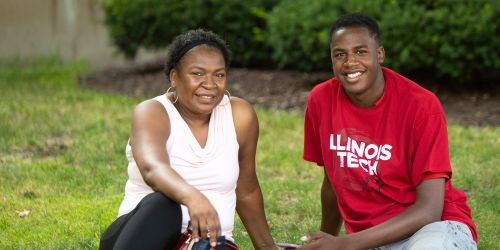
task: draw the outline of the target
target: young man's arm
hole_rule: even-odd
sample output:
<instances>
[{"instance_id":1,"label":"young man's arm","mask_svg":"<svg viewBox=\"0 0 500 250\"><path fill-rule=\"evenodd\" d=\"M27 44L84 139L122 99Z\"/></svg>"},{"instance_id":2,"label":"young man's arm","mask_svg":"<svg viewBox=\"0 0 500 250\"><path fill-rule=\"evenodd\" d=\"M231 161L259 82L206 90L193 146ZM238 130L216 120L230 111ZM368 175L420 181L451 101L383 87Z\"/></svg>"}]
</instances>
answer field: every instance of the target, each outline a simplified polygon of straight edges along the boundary
<instances>
[{"instance_id":1,"label":"young man's arm","mask_svg":"<svg viewBox=\"0 0 500 250\"><path fill-rule=\"evenodd\" d=\"M337 201L336 195L325 171L321 192L322 217L321 226L321 231L333 235L338 236L343 220L340 214L338 206Z\"/></svg>"},{"instance_id":2,"label":"young man's arm","mask_svg":"<svg viewBox=\"0 0 500 250\"><path fill-rule=\"evenodd\" d=\"M408 237L427 224L440 220L443 208L445 183L444 178L426 180L417 186L415 203L409 207L403 212L385 222L371 228L342 237L338 237L322 232L314 233L308 236L310 242L301 249L367 249L388 244Z\"/></svg>"}]
</instances>

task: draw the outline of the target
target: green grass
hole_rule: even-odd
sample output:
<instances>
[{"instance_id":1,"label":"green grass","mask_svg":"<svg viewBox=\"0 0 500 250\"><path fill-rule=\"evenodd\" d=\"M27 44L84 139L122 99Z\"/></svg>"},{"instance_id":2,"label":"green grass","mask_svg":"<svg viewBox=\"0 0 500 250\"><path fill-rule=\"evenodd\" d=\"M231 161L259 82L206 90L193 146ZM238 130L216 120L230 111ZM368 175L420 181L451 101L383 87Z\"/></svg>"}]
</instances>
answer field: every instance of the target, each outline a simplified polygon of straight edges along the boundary
<instances>
[{"instance_id":1,"label":"green grass","mask_svg":"<svg viewBox=\"0 0 500 250\"><path fill-rule=\"evenodd\" d=\"M126 160L123 150L129 134L131 110L142 99L95 91L77 84L77 77L87 69L84 63L76 62L64 63L50 58L31 65L9 64L0 64L0 249L97 249L100 234L115 217L123 195L123 189L126 178ZM302 116L296 114L258 109L261 131L257 159L258 174L265 198L266 211L273 235L278 242L296 242L304 233L318 230L320 213L319 190L322 178L322 169L301 160L302 142ZM467 191L479 233L479 249L499 249L496 227L500 218L499 191L499 175L500 127L470 128L449 124L449 131L451 155L454 168L454 185ZM252 249L250 241L240 221L236 219L235 239L242 249ZM29 210L30 214L25 217L18 216L18 211Z\"/></svg>"}]
</instances>

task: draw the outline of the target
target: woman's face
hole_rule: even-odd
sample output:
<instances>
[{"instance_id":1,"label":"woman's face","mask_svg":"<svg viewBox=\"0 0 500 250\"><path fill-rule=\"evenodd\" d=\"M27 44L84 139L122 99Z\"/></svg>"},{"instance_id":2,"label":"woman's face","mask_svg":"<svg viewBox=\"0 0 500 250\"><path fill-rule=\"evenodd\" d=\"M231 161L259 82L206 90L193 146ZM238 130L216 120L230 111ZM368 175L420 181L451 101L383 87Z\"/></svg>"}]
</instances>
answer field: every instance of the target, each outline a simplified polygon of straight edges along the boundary
<instances>
[{"instance_id":1,"label":"woman's face","mask_svg":"<svg viewBox=\"0 0 500 250\"><path fill-rule=\"evenodd\" d=\"M205 45L200 45L193 48L186 53L180 61L177 67L171 71L170 75L171 83L177 90L179 110L195 114L210 114L223 98L225 91L227 74L224 57L218 49Z\"/></svg>"}]
</instances>

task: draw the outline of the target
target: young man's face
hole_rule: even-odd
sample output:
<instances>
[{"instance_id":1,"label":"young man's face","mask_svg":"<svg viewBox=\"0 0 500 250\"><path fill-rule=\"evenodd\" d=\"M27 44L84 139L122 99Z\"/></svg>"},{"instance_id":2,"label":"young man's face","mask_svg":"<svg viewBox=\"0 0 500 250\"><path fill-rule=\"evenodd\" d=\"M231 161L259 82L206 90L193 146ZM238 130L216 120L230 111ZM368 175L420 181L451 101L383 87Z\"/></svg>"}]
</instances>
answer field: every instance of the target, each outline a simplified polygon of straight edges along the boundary
<instances>
[{"instance_id":1,"label":"young man's face","mask_svg":"<svg viewBox=\"0 0 500 250\"><path fill-rule=\"evenodd\" d=\"M338 30L332 34L331 46L331 56L334 73L337 78L342 85L348 96L356 103L355 99L370 99L379 94L383 94L384 82L380 64L384 61L384 50L372 36L367 28L363 27L347 27Z\"/></svg>"}]
</instances>

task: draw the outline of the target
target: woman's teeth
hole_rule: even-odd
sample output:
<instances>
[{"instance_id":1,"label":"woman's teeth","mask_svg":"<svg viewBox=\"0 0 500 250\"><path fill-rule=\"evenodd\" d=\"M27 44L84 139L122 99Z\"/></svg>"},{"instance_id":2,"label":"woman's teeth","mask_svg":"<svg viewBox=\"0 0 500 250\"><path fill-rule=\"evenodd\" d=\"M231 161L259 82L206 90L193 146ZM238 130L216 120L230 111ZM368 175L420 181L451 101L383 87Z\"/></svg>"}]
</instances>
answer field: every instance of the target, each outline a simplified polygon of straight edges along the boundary
<instances>
[{"instance_id":1,"label":"woman's teeth","mask_svg":"<svg viewBox=\"0 0 500 250\"><path fill-rule=\"evenodd\" d=\"M212 99L215 97L211 96L201 95L198 97L205 99Z\"/></svg>"}]
</instances>

